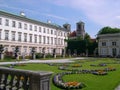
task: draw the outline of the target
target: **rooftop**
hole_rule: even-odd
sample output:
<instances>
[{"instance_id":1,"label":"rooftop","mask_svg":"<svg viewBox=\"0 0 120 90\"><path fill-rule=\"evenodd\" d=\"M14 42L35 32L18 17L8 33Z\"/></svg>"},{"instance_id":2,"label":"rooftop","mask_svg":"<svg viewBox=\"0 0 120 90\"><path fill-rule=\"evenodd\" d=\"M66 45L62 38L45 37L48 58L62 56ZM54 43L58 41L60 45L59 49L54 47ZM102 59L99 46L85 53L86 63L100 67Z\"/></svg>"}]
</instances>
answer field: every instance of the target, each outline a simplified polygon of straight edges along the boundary
<instances>
[{"instance_id":1,"label":"rooftop","mask_svg":"<svg viewBox=\"0 0 120 90\"><path fill-rule=\"evenodd\" d=\"M26 17L26 15L24 15L24 16L20 14L20 15L15 14L4 11L0 10L0 15L2 15L14 18L19 19L25 21L31 22L37 24L43 25L44 26L48 26L53 28L67 31L68 30L63 27L59 25L51 23L39 21L37 20Z\"/></svg>"}]
</instances>

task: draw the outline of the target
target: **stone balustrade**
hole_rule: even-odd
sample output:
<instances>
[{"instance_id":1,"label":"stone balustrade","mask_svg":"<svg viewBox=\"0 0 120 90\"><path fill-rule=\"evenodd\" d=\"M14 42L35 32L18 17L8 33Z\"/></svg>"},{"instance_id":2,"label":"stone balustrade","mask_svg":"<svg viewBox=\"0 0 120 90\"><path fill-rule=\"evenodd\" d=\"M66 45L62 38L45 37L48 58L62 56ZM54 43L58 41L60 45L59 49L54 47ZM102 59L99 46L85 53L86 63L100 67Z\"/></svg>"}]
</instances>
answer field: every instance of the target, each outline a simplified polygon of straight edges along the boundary
<instances>
[{"instance_id":1,"label":"stone balustrade","mask_svg":"<svg viewBox=\"0 0 120 90\"><path fill-rule=\"evenodd\" d=\"M37 71L23 70L10 68L0 67L0 90L50 90L50 77L52 73L50 72L41 71Z\"/></svg>"}]
</instances>

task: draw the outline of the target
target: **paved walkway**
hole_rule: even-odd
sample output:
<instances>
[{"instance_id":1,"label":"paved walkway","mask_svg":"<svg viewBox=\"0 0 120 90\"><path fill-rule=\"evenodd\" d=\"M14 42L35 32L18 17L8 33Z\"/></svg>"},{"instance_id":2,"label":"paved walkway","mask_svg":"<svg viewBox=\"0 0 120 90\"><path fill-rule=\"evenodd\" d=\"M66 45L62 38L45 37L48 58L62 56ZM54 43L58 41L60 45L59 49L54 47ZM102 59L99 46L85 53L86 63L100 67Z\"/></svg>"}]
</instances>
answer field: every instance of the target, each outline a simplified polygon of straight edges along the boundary
<instances>
[{"instance_id":1,"label":"paved walkway","mask_svg":"<svg viewBox=\"0 0 120 90\"><path fill-rule=\"evenodd\" d=\"M74 60L82 59L86 59L85 58L77 57L78 58L65 59L61 59L47 60L26 60L22 61L8 62L0 62L0 65L15 64L20 63L63 63L70 62L74 62Z\"/></svg>"},{"instance_id":2,"label":"paved walkway","mask_svg":"<svg viewBox=\"0 0 120 90\"><path fill-rule=\"evenodd\" d=\"M120 85L116 88L114 89L116 90L120 90Z\"/></svg>"}]
</instances>

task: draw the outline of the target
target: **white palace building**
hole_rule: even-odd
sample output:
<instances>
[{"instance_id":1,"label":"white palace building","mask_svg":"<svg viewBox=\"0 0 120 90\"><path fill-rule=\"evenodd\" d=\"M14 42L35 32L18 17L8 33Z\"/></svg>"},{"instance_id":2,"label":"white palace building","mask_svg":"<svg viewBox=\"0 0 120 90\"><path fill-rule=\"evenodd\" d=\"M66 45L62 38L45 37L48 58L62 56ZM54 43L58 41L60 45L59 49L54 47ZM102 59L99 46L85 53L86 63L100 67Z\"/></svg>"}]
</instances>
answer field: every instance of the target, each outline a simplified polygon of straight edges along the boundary
<instances>
[{"instance_id":1,"label":"white palace building","mask_svg":"<svg viewBox=\"0 0 120 90\"><path fill-rule=\"evenodd\" d=\"M56 52L58 55L62 53L62 49L65 49L66 45L67 47L67 42L66 44L65 39L68 39L68 34L70 30L70 25L68 24L64 24L63 27L58 25L52 24L50 21L46 23L39 21L31 19L26 17L24 13L20 13L20 15L17 15L2 11L0 11L0 44L4 45L5 49L5 51L14 52L16 46L19 46L21 56L23 54L29 55L31 53L31 49L34 47L38 53L42 53L43 48L45 49L45 53L53 53L53 49L56 49Z\"/></svg>"},{"instance_id":2,"label":"white palace building","mask_svg":"<svg viewBox=\"0 0 120 90\"><path fill-rule=\"evenodd\" d=\"M107 56L116 57L120 57L120 33L116 33L114 34L106 34L98 35L98 50L99 56Z\"/></svg>"}]
</instances>

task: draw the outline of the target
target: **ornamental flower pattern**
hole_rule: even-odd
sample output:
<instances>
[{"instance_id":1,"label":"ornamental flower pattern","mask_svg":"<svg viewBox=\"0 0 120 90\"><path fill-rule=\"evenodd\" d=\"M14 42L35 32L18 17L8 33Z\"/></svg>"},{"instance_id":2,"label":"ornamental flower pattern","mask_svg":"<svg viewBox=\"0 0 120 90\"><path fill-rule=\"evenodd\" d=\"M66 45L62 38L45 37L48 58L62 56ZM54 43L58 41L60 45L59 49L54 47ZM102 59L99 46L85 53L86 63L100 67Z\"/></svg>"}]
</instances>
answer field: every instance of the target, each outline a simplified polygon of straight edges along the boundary
<instances>
[{"instance_id":1,"label":"ornamental flower pattern","mask_svg":"<svg viewBox=\"0 0 120 90\"><path fill-rule=\"evenodd\" d=\"M80 89L85 87L85 85L83 83L74 81L68 82L64 82L62 78L64 75L77 74L74 72L62 72L64 73L59 73L55 75L54 74L53 81L54 85L62 89L66 89L64 90L68 89L66 90L71 89Z\"/></svg>"},{"instance_id":2,"label":"ornamental flower pattern","mask_svg":"<svg viewBox=\"0 0 120 90\"><path fill-rule=\"evenodd\" d=\"M53 66L57 66L58 68L58 69L66 71L67 72L58 73L55 75L54 76L52 80L53 80L54 85L62 89L66 90L70 90L74 89L75 90L80 89L86 87L85 83L84 85L83 82L72 81L64 82L65 81L61 78L65 75L76 74L92 74L101 76L106 75L109 73L107 72L113 71L117 70L116 69L112 67L108 67L103 69L97 69L93 70L83 69L74 69L73 65L74 66L77 67L81 67L82 65L78 63L77 65L77 63L71 64L73 63L69 63L65 64L67 63L63 64L57 64L53 63L55 64L51 63L53 64L49 64L47 65ZM107 66L107 64L103 63L96 65L90 65L93 66ZM73 68L68 68L71 67Z\"/></svg>"}]
</instances>

